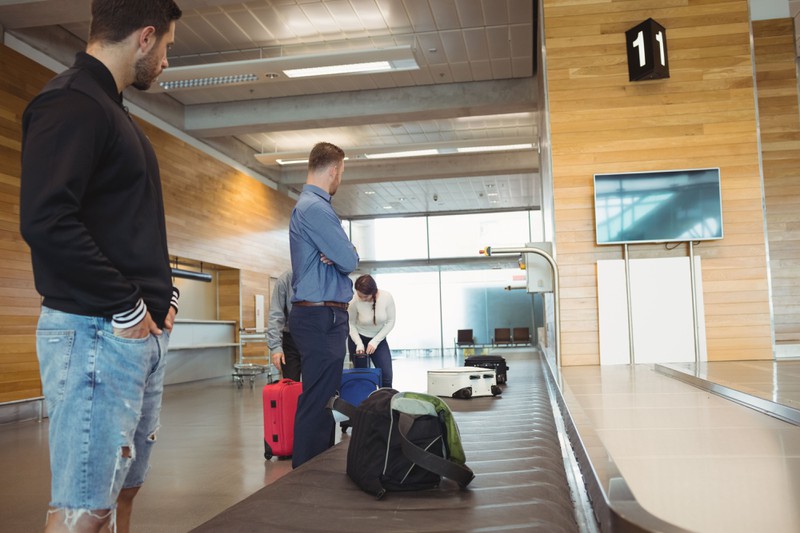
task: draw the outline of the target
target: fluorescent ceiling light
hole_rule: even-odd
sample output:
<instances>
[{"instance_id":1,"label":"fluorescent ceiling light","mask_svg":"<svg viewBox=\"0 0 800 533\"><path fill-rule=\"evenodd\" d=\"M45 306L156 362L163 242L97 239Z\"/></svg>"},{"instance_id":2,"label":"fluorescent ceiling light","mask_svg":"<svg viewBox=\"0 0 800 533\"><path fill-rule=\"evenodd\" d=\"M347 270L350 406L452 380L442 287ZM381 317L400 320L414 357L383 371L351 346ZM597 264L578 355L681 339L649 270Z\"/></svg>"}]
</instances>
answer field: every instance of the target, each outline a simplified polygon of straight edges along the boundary
<instances>
[{"instance_id":1,"label":"fluorescent ceiling light","mask_svg":"<svg viewBox=\"0 0 800 533\"><path fill-rule=\"evenodd\" d=\"M248 60L232 61L167 68L159 77L157 86L152 87L154 91L171 91L192 89L213 86L235 85L259 83L278 83L295 77L377 73L381 72L415 70L419 69L412 46L407 45L393 47L364 50L343 50L334 52L294 55ZM285 76L276 76L276 72L283 72Z\"/></svg>"},{"instance_id":2,"label":"fluorescent ceiling light","mask_svg":"<svg viewBox=\"0 0 800 533\"><path fill-rule=\"evenodd\" d=\"M489 151L506 151L519 150L532 149L533 147L532 143L522 143L524 144L500 145L474 146L470 147L461 147L457 148L457 152L462 153L491 152Z\"/></svg>"},{"instance_id":3,"label":"fluorescent ceiling light","mask_svg":"<svg viewBox=\"0 0 800 533\"><path fill-rule=\"evenodd\" d=\"M348 155L346 159L357 165L365 160L445 155L456 157L463 154L486 152L531 150L536 146L528 141L528 137L503 137L494 139L477 139L419 143L394 146L389 145L350 147L340 144ZM264 153L254 155L260 163L267 165L279 164L286 165L289 161L306 162L308 151L286 151L282 152Z\"/></svg>"},{"instance_id":4,"label":"fluorescent ceiling light","mask_svg":"<svg viewBox=\"0 0 800 533\"><path fill-rule=\"evenodd\" d=\"M364 157L368 159L376 159L397 158L412 157L432 155L438 155L439 151L436 149L421 149L419 150L391 152L368 154L364 154Z\"/></svg>"},{"instance_id":5,"label":"fluorescent ceiling light","mask_svg":"<svg viewBox=\"0 0 800 533\"><path fill-rule=\"evenodd\" d=\"M373 62L350 64L292 69L284 69L283 72L287 77L292 78L333 75L358 73L379 72L392 70L391 64L387 61Z\"/></svg>"},{"instance_id":6,"label":"fluorescent ceiling light","mask_svg":"<svg viewBox=\"0 0 800 533\"><path fill-rule=\"evenodd\" d=\"M280 165L286 165L307 164L309 159L291 159L281 158L279 159L275 159L275 162ZM345 156L344 161L346 161L350 158L346 157Z\"/></svg>"}]
</instances>

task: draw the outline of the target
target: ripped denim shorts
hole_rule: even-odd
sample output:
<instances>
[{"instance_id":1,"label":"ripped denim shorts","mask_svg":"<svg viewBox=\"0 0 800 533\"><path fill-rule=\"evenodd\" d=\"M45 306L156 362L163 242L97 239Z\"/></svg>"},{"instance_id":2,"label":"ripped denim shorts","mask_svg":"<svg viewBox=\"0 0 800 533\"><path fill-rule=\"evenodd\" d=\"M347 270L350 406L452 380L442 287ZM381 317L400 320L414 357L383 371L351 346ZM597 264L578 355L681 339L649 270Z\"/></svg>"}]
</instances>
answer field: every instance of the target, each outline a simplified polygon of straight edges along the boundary
<instances>
[{"instance_id":1,"label":"ripped denim shorts","mask_svg":"<svg viewBox=\"0 0 800 533\"><path fill-rule=\"evenodd\" d=\"M70 314L43 307L37 328L37 351L44 394L48 411L51 479L51 507L59 509L90 510L114 509L121 489L140 486L143 482L149 466L149 459L159 422L168 340L168 334L140 339L125 339L114 335L110 319Z\"/></svg>"}]
</instances>

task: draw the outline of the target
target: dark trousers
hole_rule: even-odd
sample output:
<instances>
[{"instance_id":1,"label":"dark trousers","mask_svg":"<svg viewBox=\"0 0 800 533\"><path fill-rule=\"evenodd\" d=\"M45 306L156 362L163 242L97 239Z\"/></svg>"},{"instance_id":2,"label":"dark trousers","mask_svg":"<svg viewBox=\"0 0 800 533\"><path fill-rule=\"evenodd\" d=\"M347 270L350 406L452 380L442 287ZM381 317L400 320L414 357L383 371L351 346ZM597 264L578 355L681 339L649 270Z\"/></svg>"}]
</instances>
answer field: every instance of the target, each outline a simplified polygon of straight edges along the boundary
<instances>
[{"instance_id":1,"label":"dark trousers","mask_svg":"<svg viewBox=\"0 0 800 533\"><path fill-rule=\"evenodd\" d=\"M290 333L288 332L283 332L282 337L282 345L284 352L285 363L281 363L281 373L283 378L290 379L297 381L301 381L301 355Z\"/></svg>"},{"instance_id":2,"label":"dark trousers","mask_svg":"<svg viewBox=\"0 0 800 533\"><path fill-rule=\"evenodd\" d=\"M301 355L301 368L303 384L303 391L300 396L296 415L292 467L296 468L332 446L335 438L335 422L330 410L325 408L329 399L336 394L341 382L345 351L345 344L349 328L347 311L336 307L307 307L293 306L289 318L289 328Z\"/></svg>"},{"instance_id":3,"label":"dark trousers","mask_svg":"<svg viewBox=\"0 0 800 533\"><path fill-rule=\"evenodd\" d=\"M356 345L348 335L348 343L349 349L353 362L355 368L369 368L369 359L371 359L374 366L381 369L382 381L382 387L392 387L393 373L391 354L387 341L384 338L378 345L374 353L368 356L366 354L360 355L355 355ZM365 348L372 339L359 334Z\"/></svg>"}]
</instances>

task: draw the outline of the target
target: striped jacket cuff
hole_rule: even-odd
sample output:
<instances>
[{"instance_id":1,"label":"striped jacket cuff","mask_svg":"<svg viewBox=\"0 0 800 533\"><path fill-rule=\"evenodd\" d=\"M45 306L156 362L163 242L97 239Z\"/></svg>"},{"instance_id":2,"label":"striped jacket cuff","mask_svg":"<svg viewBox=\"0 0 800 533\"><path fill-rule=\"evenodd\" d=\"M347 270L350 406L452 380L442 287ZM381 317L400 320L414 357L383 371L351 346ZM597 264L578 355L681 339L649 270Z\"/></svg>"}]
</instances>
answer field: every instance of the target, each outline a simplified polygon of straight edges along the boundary
<instances>
[{"instance_id":1,"label":"striped jacket cuff","mask_svg":"<svg viewBox=\"0 0 800 533\"><path fill-rule=\"evenodd\" d=\"M176 313L176 315L179 310L179 306L178 301L179 301L180 293L177 287L173 287L172 298L171 296L170 306L171 306L175 309Z\"/></svg>"},{"instance_id":2,"label":"striped jacket cuff","mask_svg":"<svg viewBox=\"0 0 800 533\"><path fill-rule=\"evenodd\" d=\"M114 328L123 329L129 328L139 323L145 316L147 312L147 308L143 300L140 298L134 308L124 312L112 315L112 325Z\"/></svg>"}]
</instances>

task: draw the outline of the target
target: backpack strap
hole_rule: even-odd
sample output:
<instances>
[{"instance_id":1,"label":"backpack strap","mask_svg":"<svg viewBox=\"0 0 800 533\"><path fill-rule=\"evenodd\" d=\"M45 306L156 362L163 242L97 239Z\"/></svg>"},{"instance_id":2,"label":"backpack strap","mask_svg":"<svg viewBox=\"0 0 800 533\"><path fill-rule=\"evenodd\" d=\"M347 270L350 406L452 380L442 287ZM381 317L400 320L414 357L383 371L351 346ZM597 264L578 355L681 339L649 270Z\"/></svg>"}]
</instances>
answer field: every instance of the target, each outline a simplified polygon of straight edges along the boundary
<instances>
[{"instance_id":1,"label":"backpack strap","mask_svg":"<svg viewBox=\"0 0 800 533\"><path fill-rule=\"evenodd\" d=\"M414 463L436 474L456 481L461 488L466 488L475 476L472 470L465 465L461 465L436 455L420 447L408 439L407 435L410 428L413 423L414 418L407 414L398 411L398 432L401 438L402 451L406 457Z\"/></svg>"},{"instance_id":2,"label":"backpack strap","mask_svg":"<svg viewBox=\"0 0 800 533\"><path fill-rule=\"evenodd\" d=\"M348 417L351 421L354 419L357 409L357 408L348 402L340 398L338 394L330 398L326 406L329 409L334 410Z\"/></svg>"}]
</instances>

